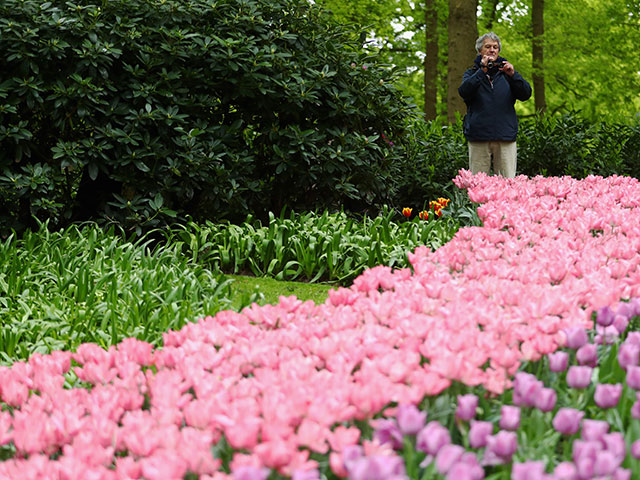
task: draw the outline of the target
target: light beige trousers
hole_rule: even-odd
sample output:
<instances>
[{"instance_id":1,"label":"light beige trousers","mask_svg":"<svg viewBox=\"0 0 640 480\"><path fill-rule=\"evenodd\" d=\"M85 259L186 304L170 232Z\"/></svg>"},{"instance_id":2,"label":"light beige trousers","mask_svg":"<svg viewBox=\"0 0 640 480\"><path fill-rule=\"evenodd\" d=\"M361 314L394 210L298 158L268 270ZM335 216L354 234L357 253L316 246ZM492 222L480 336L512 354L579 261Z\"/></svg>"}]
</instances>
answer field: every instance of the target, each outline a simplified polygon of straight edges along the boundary
<instances>
[{"instance_id":1,"label":"light beige trousers","mask_svg":"<svg viewBox=\"0 0 640 480\"><path fill-rule=\"evenodd\" d=\"M469 142L469 168L472 173L483 172L489 174L491 173L491 167L493 162L493 173L508 178L514 178L516 173L517 151L516 142L493 141L487 142Z\"/></svg>"}]
</instances>

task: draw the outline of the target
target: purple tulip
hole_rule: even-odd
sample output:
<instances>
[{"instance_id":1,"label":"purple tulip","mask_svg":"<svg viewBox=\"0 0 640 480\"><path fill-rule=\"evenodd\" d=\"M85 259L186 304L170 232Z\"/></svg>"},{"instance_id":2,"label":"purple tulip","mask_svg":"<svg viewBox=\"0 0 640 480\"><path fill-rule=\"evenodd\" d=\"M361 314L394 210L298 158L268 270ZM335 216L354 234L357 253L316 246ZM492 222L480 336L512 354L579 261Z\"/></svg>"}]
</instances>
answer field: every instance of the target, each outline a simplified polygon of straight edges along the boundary
<instances>
[{"instance_id":1,"label":"purple tulip","mask_svg":"<svg viewBox=\"0 0 640 480\"><path fill-rule=\"evenodd\" d=\"M577 389L583 389L589 386L591 382L592 372L592 368L587 366L574 366L569 367L566 378L567 383L569 387Z\"/></svg>"},{"instance_id":2,"label":"purple tulip","mask_svg":"<svg viewBox=\"0 0 640 480\"><path fill-rule=\"evenodd\" d=\"M545 464L541 461L527 461L523 463L514 463L512 468L511 479L514 480L545 480L548 478L545 472Z\"/></svg>"},{"instance_id":3,"label":"purple tulip","mask_svg":"<svg viewBox=\"0 0 640 480\"><path fill-rule=\"evenodd\" d=\"M473 394L467 394L465 395L458 395L457 400L458 400L458 404L455 415L459 419L465 421L469 421L475 417L478 404L478 397Z\"/></svg>"},{"instance_id":4,"label":"purple tulip","mask_svg":"<svg viewBox=\"0 0 640 480\"><path fill-rule=\"evenodd\" d=\"M543 382L539 381L534 375L523 372L520 372L515 375L513 383L513 403L520 406L535 406L536 400L540 392L544 386Z\"/></svg>"},{"instance_id":5,"label":"purple tulip","mask_svg":"<svg viewBox=\"0 0 640 480\"><path fill-rule=\"evenodd\" d=\"M549 363L549 367L550 371L555 372L562 372L566 370L568 366L569 356L568 352L562 351L557 351L557 352L549 354L547 356Z\"/></svg>"},{"instance_id":6,"label":"purple tulip","mask_svg":"<svg viewBox=\"0 0 640 480\"><path fill-rule=\"evenodd\" d=\"M402 404L397 407L396 418L398 426L402 434L407 435L416 435L425 425L427 416L427 412L420 411L415 405L407 404Z\"/></svg>"},{"instance_id":7,"label":"purple tulip","mask_svg":"<svg viewBox=\"0 0 640 480\"><path fill-rule=\"evenodd\" d=\"M640 366L631 365L626 368L626 383L631 389L636 390L640 390Z\"/></svg>"},{"instance_id":8,"label":"purple tulip","mask_svg":"<svg viewBox=\"0 0 640 480\"><path fill-rule=\"evenodd\" d=\"M479 448L487 446L487 439L493 432L493 425L491 422L483 421L478 421L472 420L469 431L469 445L473 448Z\"/></svg>"},{"instance_id":9,"label":"purple tulip","mask_svg":"<svg viewBox=\"0 0 640 480\"><path fill-rule=\"evenodd\" d=\"M431 421L417 434L416 445L417 450L427 453L429 455L435 456L443 446L451 443L449 431L437 421Z\"/></svg>"},{"instance_id":10,"label":"purple tulip","mask_svg":"<svg viewBox=\"0 0 640 480\"><path fill-rule=\"evenodd\" d=\"M364 456L364 448L360 445L346 445L342 450L342 460L346 470L349 471L354 463Z\"/></svg>"},{"instance_id":11,"label":"purple tulip","mask_svg":"<svg viewBox=\"0 0 640 480\"><path fill-rule=\"evenodd\" d=\"M632 407L631 410L631 414L632 418L636 419L640 419L640 392L636 392L636 401Z\"/></svg>"},{"instance_id":12,"label":"purple tulip","mask_svg":"<svg viewBox=\"0 0 640 480\"><path fill-rule=\"evenodd\" d=\"M571 462L560 462L556 467L554 471L553 480L578 480L577 471L575 465Z\"/></svg>"},{"instance_id":13,"label":"purple tulip","mask_svg":"<svg viewBox=\"0 0 640 480\"><path fill-rule=\"evenodd\" d=\"M581 436L582 440L587 441L599 441L604 435L608 433L610 425L606 421L589 419L584 419L582 423L582 427Z\"/></svg>"},{"instance_id":14,"label":"purple tulip","mask_svg":"<svg viewBox=\"0 0 640 480\"><path fill-rule=\"evenodd\" d=\"M385 480L391 478L401 477L405 475L405 466L402 458L395 455L374 455L376 456L362 457L356 461L348 471L350 480Z\"/></svg>"},{"instance_id":15,"label":"purple tulip","mask_svg":"<svg viewBox=\"0 0 640 480\"><path fill-rule=\"evenodd\" d=\"M628 469L626 469L619 467L621 468L616 469L616 470L611 478L613 479L611 480L631 480L631 477L632 471Z\"/></svg>"},{"instance_id":16,"label":"purple tulip","mask_svg":"<svg viewBox=\"0 0 640 480\"><path fill-rule=\"evenodd\" d=\"M553 419L552 423L555 430L564 435L572 435L578 432L580 427L580 423L584 415L584 412L571 408L568 408L560 408Z\"/></svg>"},{"instance_id":17,"label":"purple tulip","mask_svg":"<svg viewBox=\"0 0 640 480\"><path fill-rule=\"evenodd\" d=\"M628 317L624 315L617 314L614 318L613 326L618 332L621 335L625 332L628 326L629 322L629 317Z\"/></svg>"},{"instance_id":18,"label":"purple tulip","mask_svg":"<svg viewBox=\"0 0 640 480\"><path fill-rule=\"evenodd\" d=\"M621 344L618 353L618 362L621 368L625 369L629 366L634 366L638 365L640 356L640 346L634 343L630 343L628 339L623 343Z\"/></svg>"},{"instance_id":19,"label":"purple tulip","mask_svg":"<svg viewBox=\"0 0 640 480\"><path fill-rule=\"evenodd\" d=\"M308 470L295 470L292 475L291 480L320 480L320 472L316 469L310 469Z\"/></svg>"},{"instance_id":20,"label":"purple tulip","mask_svg":"<svg viewBox=\"0 0 640 480\"><path fill-rule=\"evenodd\" d=\"M232 475L233 480L266 480L270 474L270 469L266 468L260 468L252 466L241 466L233 470Z\"/></svg>"},{"instance_id":21,"label":"purple tulip","mask_svg":"<svg viewBox=\"0 0 640 480\"><path fill-rule=\"evenodd\" d=\"M598 325L596 328L597 334L594 339L594 343L600 345L604 344L609 345L615 343L619 336L620 335L617 329L613 325L606 327L602 327Z\"/></svg>"},{"instance_id":22,"label":"purple tulip","mask_svg":"<svg viewBox=\"0 0 640 480\"><path fill-rule=\"evenodd\" d=\"M572 459L577 463L581 459L588 458L595 461L596 456L597 452L603 449L603 444L599 441L591 440L593 441L579 440L574 440L572 447Z\"/></svg>"},{"instance_id":23,"label":"purple tulip","mask_svg":"<svg viewBox=\"0 0 640 480\"><path fill-rule=\"evenodd\" d=\"M519 407L507 405L503 405L501 408L501 415L499 425L501 429L505 430L514 431L518 429L520 424L520 415L521 411Z\"/></svg>"},{"instance_id":24,"label":"purple tulip","mask_svg":"<svg viewBox=\"0 0 640 480\"><path fill-rule=\"evenodd\" d=\"M595 476L600 476L605 477L613 474L619 466L618 460L612 452L604 450L600 450L596 455L596 457L593 468Z\"/></svg>"},{"instance_id":25,"label":"purple tulip","mask_svg":"<svg viewBox=\"0 0 640 480\"><path fill-rule=\"evenodd\" d=\"M637 441L633 442L630 448L630 452L632 456L636 459L640 459L640 440L635 440Z\"/></svg>"},{"instance_id":26,"label":"purple tulip","mask_svg":"<svg viewBox=\"0 0 640 480\"><path fill-rule=\"evenodd\" d=\"M595 458L587 457L582 457L575 461L575 463L578 475L578 478L583 479L589 479L593 478L594 474L594 470Z\"/></svg>"},{"instance_id":27,"label":"purple tulip","mask_svg":"<svg viewBox=\"0 0 640 480\"><path fill-rule=\"evenodd\" d=\"M597 384L594 394L594 401L599 407L605 409L615 407L618 403L622 393L622 384Z\"/></svg>"},{"instance_id":28,"label":"purple tulip","mask_svg":"<svg viewBox=\"0 0 640 480\"><path fill-rule=\"evenodd\" d=\"M464 461L465 454L462 459L454 464L447 473L446 480L482 480L485 476L483 468L476 461L475 464L470 462Z\"/></svg>"},{"instance_id":29,"label":"purple tulip","mask_svg":"<svg viewBox=\"0 0 640 480\"><path fill-rule=\"evenodd\" d=\"M608 305L603 307L599 308L596 314L596 323L601 326L606 327L613 324L615 313Z\"/></svg>"},{"instance_id":30,"label":"purple tulip","mask_svg":"<svg viewBox=\"0 0 640 480\"><path fill-rule=\"evenodd\" d=\"M485 458L496 463L506 463L510 461L512 456L517 449L517 434L514 432L502 430L487 439L487 448L485 452Z\"/></svg>"},{"instance_id":31,"label":"purple tulip","mask_svg":"<svg viewBox=\"0 0 640 480\"><path fill-rule=\"evenodd\" d=\"M436 467L439 472L444 475L449 471L452 466L460 460L465 451L463 447L459 445L452 444L448 444L441 448L436 456Z\"/></svg>"},{"instance_id":32,"label":"purple tulip","mask_svg":"<svg viewBox=\"0 0 640 480\"><path fill-rule=\"evenodd\" d=\"M371 422L374 428L373 437L376 440L381 444L389 444L393 449L400 450L403 446L403 435L395 421L390 419L379 419Z\"/></svg>"},{"instance_id":33,"label":"purple tulip","mask_svg":"<svg viewBox=\"0 0 640 480\"><path fill-rule=\"evenodd\" d=\"M576 359L579 365L584 365L596 368L598 360L597 349L597 345L593 344L586 344L578 349L576 353Z\"/></svg>"},{"instance_id":34,"label":"purple tulip","mask_svg":"<svg viewBox=\"0 0 640 480\"><path fill-rule=\"evenodd\" d=\"M625 341L625 343L636 345L640 347L640 332L635 331L633 332L629 332Z\"/></svg>"},{"instance_id":35,"label":"purple tulip","mask_svg":"<svg viewBox=\"0 0 640 480\"><path fill-rule=\"evenodd\" d=\"M544 412L549 412L553 410L556 404L557 396L555 390L551 388L544 388L541 389L537 398L535 406L540 410Z\"/></svg>"},{"instance_id":36,"label":"purple tulip","mask_svg":"<svg viewBox=\"0 0 640 480\"><path fill-rule=\"evenodd\" d=\"M576 350L584 345L588 342L588 336L586 330L582 327L572 327L564 330L567 338L567 348L571 349Z\"/></svg>"},{"instance_id":37,"label":"purple tulip","mask_svg":"<svg viewBox=\"0 0 640 480\"><path fill-rule=\"evenodd\" d=\"M626 444L624 436L621 432L613 432L603 436L601 440L604 445L606 450L612 452L618 460L620 464L623 462L625 457L627 453L626 448Z\"/></svg>"}]
</instances>

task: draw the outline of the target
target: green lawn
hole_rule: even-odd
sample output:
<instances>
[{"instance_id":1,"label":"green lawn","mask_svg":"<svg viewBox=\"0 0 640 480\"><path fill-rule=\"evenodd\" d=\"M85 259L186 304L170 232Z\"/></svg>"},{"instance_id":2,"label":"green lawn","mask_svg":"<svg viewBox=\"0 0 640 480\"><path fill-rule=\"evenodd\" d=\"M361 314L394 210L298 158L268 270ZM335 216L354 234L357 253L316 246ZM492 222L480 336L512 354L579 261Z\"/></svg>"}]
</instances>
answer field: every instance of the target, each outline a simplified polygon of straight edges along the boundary
<instances>
[{"instance_id":1,"label":"green lawn","mask_svg":"<svg viewBox=\"0 0 640 480\"><path fill-rule=\"evenodd\" d=\"M289 296L294 295L299 299L304 301L309 300L313 300L316 304L323 303L327 299L329 290L336 287L333 285L322 283L314 283L283 281L276 280L272 278L247 276L241 275L229 275L226 277L234 281L231 285L232 294L231 296L233 308L238 309L247 305L254 301L260 304L277 304L279 296Z\"/></svg>"}]
</instances>

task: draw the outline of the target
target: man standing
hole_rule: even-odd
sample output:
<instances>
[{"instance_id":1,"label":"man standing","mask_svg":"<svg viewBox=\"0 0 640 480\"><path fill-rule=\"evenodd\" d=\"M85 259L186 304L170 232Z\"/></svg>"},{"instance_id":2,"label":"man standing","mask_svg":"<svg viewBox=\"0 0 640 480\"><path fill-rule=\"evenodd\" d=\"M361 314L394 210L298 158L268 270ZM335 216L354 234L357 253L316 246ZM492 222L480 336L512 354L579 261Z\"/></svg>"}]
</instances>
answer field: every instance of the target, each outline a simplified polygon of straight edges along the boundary
<instances>
[{"instance_id":1,"label":"man standing","mask_svg":"<svg viewBox=\"0 0 640 480\"><path fill-rule=\"evenodd\" d=\"M463 132L469 143L469 167L472 173L483 172L489 174L493 162L493 173L509 178L515 177L516 172L517 153L516 140L518 129L518 122L514 106L516 100L525 101L530 98L532 92L530 84L515 70L513 65L504 58L499 56L501 45L500 38L492 32L480 36L476 42L477 57L474 62L474 66L466 71L458 91L467 106L467 113L464 119Z\"/></svg>"}]
</instances>

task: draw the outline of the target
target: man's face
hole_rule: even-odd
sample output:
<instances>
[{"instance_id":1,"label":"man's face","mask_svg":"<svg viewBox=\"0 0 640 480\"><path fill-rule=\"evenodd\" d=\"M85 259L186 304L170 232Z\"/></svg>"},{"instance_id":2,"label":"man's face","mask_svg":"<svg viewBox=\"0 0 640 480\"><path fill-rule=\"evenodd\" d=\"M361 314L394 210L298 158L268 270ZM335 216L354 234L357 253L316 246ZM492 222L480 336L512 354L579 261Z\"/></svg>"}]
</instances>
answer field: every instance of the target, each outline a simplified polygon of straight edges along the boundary
<instances>
[{"instance_id":1,"label":"man's face","mask_svg":"<svg viewBox=\"0 0 640 480\"><path fill-rule=\"evenodd\" d=\"M490 60L495 61L497 58L500 50L498 42L489 39L485 39L481 48L480 54L483 56L488 56Z\"/></svg>"}]
</instances>

